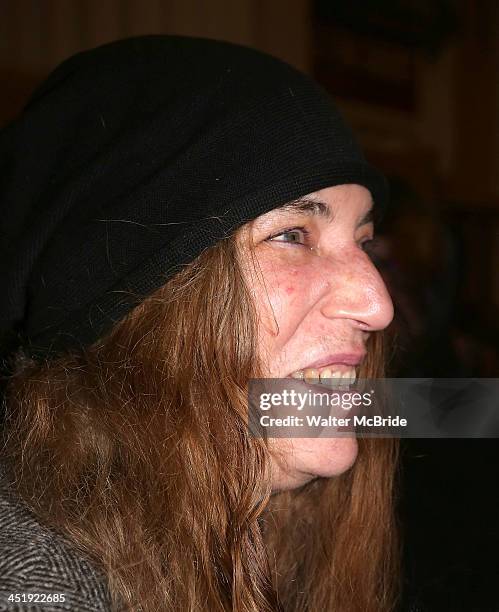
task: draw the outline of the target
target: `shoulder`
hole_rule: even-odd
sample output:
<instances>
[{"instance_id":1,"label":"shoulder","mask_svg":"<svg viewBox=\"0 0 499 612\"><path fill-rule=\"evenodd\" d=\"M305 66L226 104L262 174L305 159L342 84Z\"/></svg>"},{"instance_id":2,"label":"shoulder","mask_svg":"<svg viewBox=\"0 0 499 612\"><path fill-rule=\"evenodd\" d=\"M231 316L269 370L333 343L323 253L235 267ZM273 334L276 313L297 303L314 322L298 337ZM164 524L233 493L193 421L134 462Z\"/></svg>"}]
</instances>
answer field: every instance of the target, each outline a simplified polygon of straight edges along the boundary
<instances>
[{"instance_id":1,"label":"shoulder","mask_svg":"<svg viewBox=\"0 0 499 612\"><path fill-rule=\"evenodd\" d=\"M68 610L80 612L110 612L110 602L105 580L77 551L72 549L56 532L41 524L25 505L8 490L4 477L0 468L0 612L6 612Z\"/></svg>"}]
</instances>

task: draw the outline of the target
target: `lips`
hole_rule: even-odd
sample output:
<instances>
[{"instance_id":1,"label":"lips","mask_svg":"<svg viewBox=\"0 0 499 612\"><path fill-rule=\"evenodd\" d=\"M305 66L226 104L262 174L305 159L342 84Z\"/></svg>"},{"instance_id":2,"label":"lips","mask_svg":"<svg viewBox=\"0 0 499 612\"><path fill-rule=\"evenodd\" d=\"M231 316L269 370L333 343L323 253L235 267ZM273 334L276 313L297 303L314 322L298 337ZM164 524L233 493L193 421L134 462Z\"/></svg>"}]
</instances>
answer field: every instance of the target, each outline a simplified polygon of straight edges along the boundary
<instances>
[{"instance_id":1,"label":"lips","mask_svg":"<svg viewBox=\"0 0 499 612\"><path fill-rule=\"evenodd\" d=\"M323 357L299 369L310 369L319 368L327 366L340 365L355 366L359 365L366 356L366 352L352 352L348 353L331 354Z\"/></svg>"},{"instance_id":2,"label":"lips","mask_svg":"<svg viewBox=\"0 0 499 612\"><path fill-rule=\"evenodd\" d=\"M321 373L327 371L334 373L336 377L349 373L353 369L360 364L365 357L366 352L354 352L346 353L342 353L326 355L315 361L301 367L289 373L286 377L301 378L319 378ZM310 376L305 376L306 372Z\"/></svg>"}]
</instances>

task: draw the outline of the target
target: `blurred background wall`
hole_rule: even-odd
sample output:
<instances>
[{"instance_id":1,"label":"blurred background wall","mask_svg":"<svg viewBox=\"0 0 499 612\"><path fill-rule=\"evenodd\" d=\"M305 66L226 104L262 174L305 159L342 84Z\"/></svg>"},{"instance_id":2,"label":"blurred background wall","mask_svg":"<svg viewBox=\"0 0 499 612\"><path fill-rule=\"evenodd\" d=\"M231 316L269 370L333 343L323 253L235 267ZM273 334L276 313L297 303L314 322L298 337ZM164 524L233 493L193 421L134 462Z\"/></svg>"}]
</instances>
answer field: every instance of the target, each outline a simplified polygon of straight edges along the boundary
<instances>
[{"instance_id":1,"label":"blurred background wall","mask_svg":"<svg viewBox=\"0 0 499 612\"><path fill-rule=\"evenodd\" d=\"M125 36L153 33L171 33L203 36L238 42L272 53L316 77L331 93L356 132L371 161L381 167L396 187L378 263L395 297L398 315L394 328L401 357L394 357L394 373L497 376L499 335L499 13L499 2L490 0L0 0L0 126L15 116L34 87L57 63L77 51ZM442 328L447 351L437 355L434 347L442 345Z\"/></svg>"}]
</instances>

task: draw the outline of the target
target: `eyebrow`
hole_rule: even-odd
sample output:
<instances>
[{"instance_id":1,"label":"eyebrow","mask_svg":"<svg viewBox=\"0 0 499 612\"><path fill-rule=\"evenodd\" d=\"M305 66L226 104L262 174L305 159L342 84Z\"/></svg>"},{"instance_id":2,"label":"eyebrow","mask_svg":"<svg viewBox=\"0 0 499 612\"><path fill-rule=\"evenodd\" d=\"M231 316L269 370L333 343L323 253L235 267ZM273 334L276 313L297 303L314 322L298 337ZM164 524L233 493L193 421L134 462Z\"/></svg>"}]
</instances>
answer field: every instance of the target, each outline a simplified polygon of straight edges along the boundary
<instances>
[{"instance_id":1,"label":"eyebrow","mask_svg":"<svg viewBox=\"0 0 499 612\"><path fill-rule=\"evenodd\" d=\"M334 214L330 207L324 202L305 197L302 197L287 203L281 206L277 209L278 211L294 213L305 214L312 216L318 216L325 219L329 222L332 222L334 218ZM372 222L374 222L374 216L373 203L371 200L371 207L358 223L357 228Z\"/></svg>"}]
</instances>

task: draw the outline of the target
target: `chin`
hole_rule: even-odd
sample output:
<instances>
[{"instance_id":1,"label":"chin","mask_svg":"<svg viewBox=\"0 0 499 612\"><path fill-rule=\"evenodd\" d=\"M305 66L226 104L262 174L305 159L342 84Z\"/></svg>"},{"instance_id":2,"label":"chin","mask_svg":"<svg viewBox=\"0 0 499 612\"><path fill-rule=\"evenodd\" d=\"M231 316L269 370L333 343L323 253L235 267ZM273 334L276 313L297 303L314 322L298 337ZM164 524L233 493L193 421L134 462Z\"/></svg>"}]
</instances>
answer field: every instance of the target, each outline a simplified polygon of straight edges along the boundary
<instances>
[{"instance_id":1,"label":"chin","mask_svg":"<svg viewBox=\"0 0 499 612\"><path fill-rule=\"evenodd\" d=\"M338 476L350 469L355 463L358 453L358 443L355 435L347 437L335 438L323 438L315 440L316 444L316 458L310 467L311 473L318 477L323 477L328 478Z\"/></svg>"},{"instance_id":2,"label":"chin","mask_svg":"<svg viewBox=\"0 0 499 612\"><path fill-rule=\"evenodd\" d=\"M330 478L338 476L350 469L355 463L358 453L358 443L354 434L348 437L334 438L306 438L293 440L293 450L288 455L285 469L282 462L273 461L273 492L294 489L298 488L316 478Z\"/></svg>"}]
</instances>

